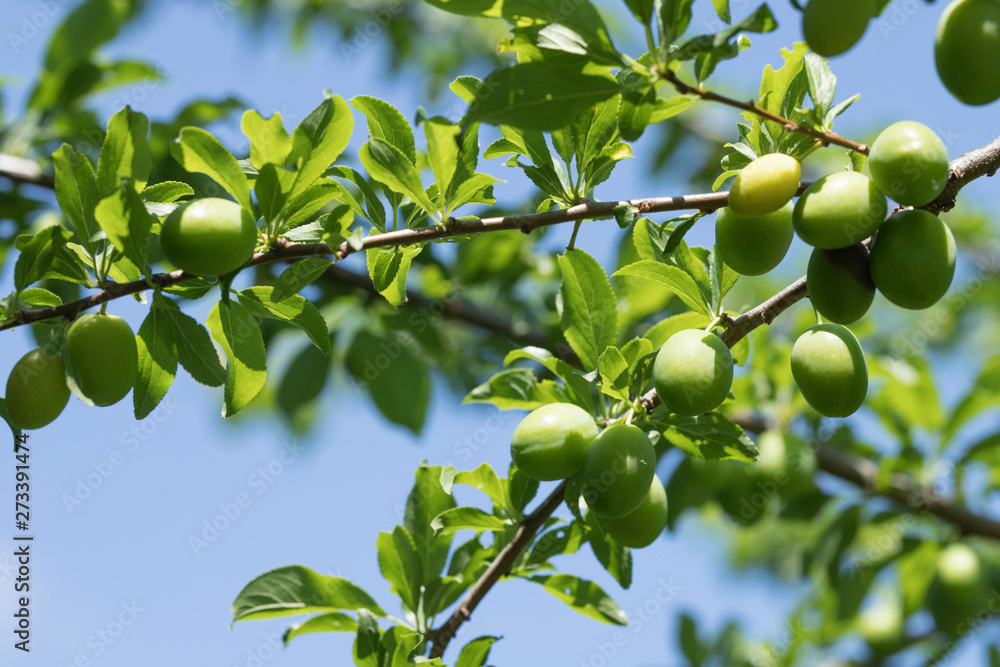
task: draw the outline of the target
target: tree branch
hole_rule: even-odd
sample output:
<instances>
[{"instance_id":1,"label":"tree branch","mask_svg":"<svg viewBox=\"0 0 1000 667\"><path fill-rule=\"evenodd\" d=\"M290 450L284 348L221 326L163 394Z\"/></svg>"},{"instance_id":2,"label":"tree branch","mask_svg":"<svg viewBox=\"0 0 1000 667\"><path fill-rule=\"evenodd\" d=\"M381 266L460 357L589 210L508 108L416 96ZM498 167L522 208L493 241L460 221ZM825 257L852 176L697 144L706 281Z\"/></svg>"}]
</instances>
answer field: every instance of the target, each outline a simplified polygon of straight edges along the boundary
<instances>
[{"instance_id":1,"label":"tree branch","mask_svg":"<svg viewBox=\"0 0 1000 667\"><path fill-rule=\"evenodd\" d=\"M762 117L782 125L787 131L804 134L813 137L824 146L832 144L841 146L865 155L869 154L869 146L849 140L834 132L823 132L798 123L769 111L758 105L756 101L744 102L718 94L700 87L690 85L680 80L671 69L659 72L663 79L671 83L680 94L693 94L705 100L719 103L739 109Z\"/></svg>"},{"instance_id":2,"label":"tree branch","mask_svg":"<svg viewBox=\"0 0 1000 667\"><path fill-rule=\"evenodd\" d=\"M26 183L54 189L54 179L44 174L40 166L33 160L6 154L0 154L0 175L19 183Z\"/></svg>"},{"instance_id":3,"label":"tree branch","mask_svg":"<svg viewBox=\"0 0 1000 667\"><path fill-rule=\"evenodd\" d=\"M568 482L564 480L532 513L525 517L510 543L503 548L484 573L477 581L452 615L441 627L432 632L433 647L430 652L429 658L440 658L462 624L470 618L472 613L486 594L503 576L507 575L518 556L531 542L538 530L562 502Z\"/></svg>"},{"instance_id":4,"label":"tree branch","mask_svg":"<svg viewBox=\"0 0 1000 667\"><path fill-rule=\"evenodd\" d=\"M995 175L1000 165L1000 136L988 145L964 154L949 164L949 181L943 193L937 197L934 201L923 208L935 213L950 211L956 205L956 198L960 190L973 181L983 176L991 177Z\"/></svg>"}]
</instances>

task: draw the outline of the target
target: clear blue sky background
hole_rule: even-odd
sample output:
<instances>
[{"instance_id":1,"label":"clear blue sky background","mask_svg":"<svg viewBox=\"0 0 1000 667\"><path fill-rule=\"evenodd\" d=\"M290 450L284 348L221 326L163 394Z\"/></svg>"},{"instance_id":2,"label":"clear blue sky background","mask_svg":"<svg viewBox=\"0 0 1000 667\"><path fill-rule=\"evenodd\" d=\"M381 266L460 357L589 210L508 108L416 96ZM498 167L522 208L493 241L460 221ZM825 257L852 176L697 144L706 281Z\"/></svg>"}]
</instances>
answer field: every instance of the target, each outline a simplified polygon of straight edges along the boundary
<instances>
[{"instance_id":1,"label":"clear blue sky background","mask_svg":"<svg viewBox=\"0 0 1000 667\"><path fill-rule=\"evenodd\" d=\"M191 664L216 667L349 664L351 635L321 634L296 639L285 652L271 649L286 622L244 622L229 631L229 603L248 580L271 568L297 563L354 580L387 606L392 602L375 557L376 535L396 523L420 460L471 468L485 461L502 470L509 461L509 436L521 415L509 412L470 457L456 445L491 424L492 409L465 405L441 386L436 392L424 434L419 440L383 422L365 399L345 389L324 396L320 423L290 464L277 459L289 437L276 419L251 418L234 425L220 419L221 392L197 385L181 372L162 407L143 423L134 422L130 399L108 409L87 408L74 399L58 422L32 435L33 639L30 657L11 649L10 531L5 514L0 551L1 664L126 666ZM232 13L221 19L210 2L162 2L107 49L110 55L145 58L162 66L168 81L126 101L152 118L167 118L190 99L236 94L265 115L280 110L291 127L320 101L323 88L347 98L362 94L383 97L410 116L424 99L416 77L385 78L383 49L372 45L350 65L342 58L337 36L318 29L306 49L292 50L281 27L252 32ZM739 618L752 636L775 637L784 632L783 617L803 591L759 572L731 572L725 565L725 538L689 521L680 530L635 553L635 582L624 592L597 566L588 550L562 560L565 570L598 581L628 613L654 599L661 582L678 584L680 592L642 625L624 630L628 642L616 650L607 665L679 665L675 640L677 614L689 609L714 631L727 618ZM953 138L952 156L994 139L996 108L970 109L952 100L933 75L932 34L941 6L908 0L870 29L861 46L834 62L842 98L859 91L863 99L837 127L842 133L868 141L876 129L895 120L916 119ZM490 663L500 665L600 665L600 649L618 629L575 614L535 585L513 580L495 588L462 631L462 641L487 633L506 636L495 646ZM771 5L784 27L775 35L753 36L753 48L738 60L721 65L715 80L752 97L764 63L780 64L779 48L799 38L797 16L780 0ZM19 109L47 42L52 25L15 54L4 37L0 46L6 113ZM642 142L598 194L606 198L678 193L682 178L648 180ZM196 554L188 542L242 492L252 501L209 546ZM608 261L616 226L597 222L586 226L578 244ZM107 466L115 451L120 462L81 505L67 510L64 500L89 475ZM0 351L0 377L31 345L26 330L5 333ZM37 10L35 3L6 3L0 21L0 36L19 29L24 16ZM485 168L510 182L497 188L498 200L525 193L523 178L493 162ZM113 632L124 605L142 610L110 645L97 632ZM6 453L0 469L0 499L13 497L13 457ZM145 308L123 298L111 309L139 327ZM238 152L244 147L237 123L215 129ZM979 182L967 194L998 204L994 183ZM736 114L713 108L712 116L730 137ZM787 259L783 269L790 278L804 270L802 251ZM101 98L104 117L120 107L120 91ZM978 664L982 648L970 645L956 664ZM10 264L0 276L0 294L12 290ZM454 115L457 108L448 98L430 112ZM710 243L711 225L701 225L692 240ZM705 1L693 25L709 25ZM752 6L746 1L731 3L740 17ZM210 303L188 310L203 320ZM360 117L355 145L365 137ZM256 471L272 467L268 482ZM280 367L280 349L268 363Z\"/></svg>"}]
</instances>

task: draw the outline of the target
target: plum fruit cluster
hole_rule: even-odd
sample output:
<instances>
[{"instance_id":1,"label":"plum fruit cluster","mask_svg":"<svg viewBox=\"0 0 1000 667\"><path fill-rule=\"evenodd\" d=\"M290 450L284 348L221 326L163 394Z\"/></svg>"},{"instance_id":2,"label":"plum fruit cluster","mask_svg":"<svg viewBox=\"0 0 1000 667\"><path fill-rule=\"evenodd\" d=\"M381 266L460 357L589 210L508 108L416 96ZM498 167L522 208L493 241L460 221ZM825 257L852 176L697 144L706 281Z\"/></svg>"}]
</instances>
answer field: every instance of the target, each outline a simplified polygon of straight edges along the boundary
<instances>
[{"instance_id":1,"label":"plum fruit cluster","mask_svg":"<svg viewBox=\"0 0 1000 667\"><path fill-rule=\"evenodd\" d=\"M580 473L581 495L591 512L600 519L607 533L626 546L637 548L649 546L665 528L667 521L667 497L662 483L655 474L656 455L647 434L635 425L616 423L600 432L594 419L588 412L573 404L556 403L543 406L528 414L516 428L511 438L511 456L519 471L528 477L540 481L554 481Z\"/></svg>"},{"instance_id":2,"label":"plum fruit cluster","mask_svg":"<svg viewBox=\"0 0 1000 667\"><path fill-rule=\"evenodd\" d=\"M794 345L791 362L794 377L809 405L826 417L848 417L862 405L867 391L867 368L860 344L847 326L866 315L877 290L898 307L924 310L943 298L954 278L956 247L951 231L936 215L920 208L935 201L948 185L949 165L945 144L929 127L908 120L885 127L871 146L868 163L871 177L851 170L826 175L810 185L791 203L800 187L801 166L791 155L764 154L746 166L734 181L727 206L718 212L715 229L718 258L743 275L761 275L775 268L786 255L794 234L813 247L807 270L807 291L817 314L827 322L803 332ZM657 394L666 406L678 414L694 416L713 410L727 397L732 379L732 358L721 338L704 331L685 331L672 336L659 350L653 372ZM901 206L889 217L887 195ZM806 7L820 10L815 0Z\"/></svg>"},{"instance_id":3,"label":"plum fruit cluster","mask_svg":"<svg viewBox=\"0 0 1000 667\"><path fill-rule=\"evenodd\" d=\"M68 329L64 349L65 355L37 348L29 352L15 364L7 380L6 393L7 417L18 428L30 430L41 428L55 420L67 405L71 391L70 383L75 381L77 394L95 406L108 406L116 403L126 396L133 386L138 370L138 349L132 329L122 318L104 313L88 313L76 319ZM66 370L70 363L74 372Z\"/></svg>"}]
</instances>

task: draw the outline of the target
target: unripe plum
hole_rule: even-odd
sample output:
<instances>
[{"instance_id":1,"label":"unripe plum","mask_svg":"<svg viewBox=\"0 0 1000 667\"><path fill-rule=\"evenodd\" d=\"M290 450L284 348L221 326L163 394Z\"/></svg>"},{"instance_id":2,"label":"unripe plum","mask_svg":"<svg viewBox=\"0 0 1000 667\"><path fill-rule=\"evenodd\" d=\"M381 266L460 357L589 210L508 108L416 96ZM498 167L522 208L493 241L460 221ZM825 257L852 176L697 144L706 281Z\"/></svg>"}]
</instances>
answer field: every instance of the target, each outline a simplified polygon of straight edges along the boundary
<instances>
[{"instance_id":1,"label":"unripe plum","mask_svg":"<svg viewBox=\"0 0 1000 667\"><path fill-rule=\"evenodd\" d=\"M887 211L887 203L885 197L872 180L857 172L845 171L828 175L816 181L798 200L793 212L793 224L796 232L802 240L814 247L828 249L849 247L865 239L875 232L884 221Z\"/></svg>"},{"instance_id":2,"label":"unripe plum","mask_svg":"<svg viewBox=\"0 0 1000 667\"><path fill-rule=\"evenodd\" d=\"M734 180L729 194L728 205L736 215L747 217L762 216L777 211L790 201L798 189L801 176L801 165L797 159L789 155L780 153L772 153L757 158L741 170Z\"/></svg>"},{"instance_id":3,"label":"unripe plum","mask_svg":"<svg viewBox=\"0 0 1000 667\"><path fill-rule=\"evenodd\" d=\"M722 404L731 389L733 374L733 358L730 350L718 336L704 330L690 329L675 333L661 347L655 359L653 375L656 392L661 401L672 411L680 415L694 416L710 412Z\"/></svg>"},{"instance_id":4,"label":"unripe plum","mask_svg":"<svg viewBox=\"0 0 1000 667\"><path fill-rule=\"evenodd\" d=\"M852 332L844 326L833 323L824 323L811 328L799 336L792 348L791 359L791 368L794 380L806 401L821 415L834 418L846 417L857 411L863 403L867 393L868 383L867 364L860 344Z\"/></svg>"},{"instance_id":5,"label":"unripe plum","mask_svg":"<svg viewBox=\"0 0 1000 667\"><path fill-rule=\"evenodd\" d=\"M160 236L163 251L168 260L178 268L197 276L215 276L227 274L240 268L251 259L256 244L257 228L250 214L234 201L218 198L205 198L192 201L175 209L163 223Z\"/></svg>"},{"instance_id":6,"label":"unripe plum","mask_svg":"<svg viewBox=\"0 0 1000 667\"><path fill-rule=\"evenodd\" d=\"M880 600L876 605L868 607L857 619L857 628L859 633L867 642L873 651L878 655L887 654L897 649L903 638L903 612L901 603L897 600L888 600Z\"/></svg>"},{"instance_id":7,"label":"unripe plum","mask_svg":"<svg viewBox=\"0 0 1000 667\"><path fill-rule=\"evenodd\" d=\"M28 430L38 429L54 421L66 406L71 392L66 384L64 365L60 355L46 356L41 348L36 348L25 355L14 365L6 384L6 405L8 417L17 427Z\"/></svg>"},{"instance_id":8,"label":"unripe plum","mask_svg":"<svg viewBox=\"0 0 1000 667\"><path fill-rule=\"evenodd\" d=\"M70 328L67 335L67 347L78 370L80 391L97 406L110 406L125 397L134 384L138 369L138 352L134 334L126 321L114 315L99 313L88 313L77 319Z\"/></svg>"},{"instance_id":9,"label":"unripe plum","mask_svg":"<svg viewBox=\"0 0 1000 667\"><path fill-rule=\"evenodd\" d=\"M828 58L845 52L857 43L863 35L873 14L873 0L810 0L803 11L802 24L804 37L810 48L817 54Z\"/></svg>"},{"instance_id":10,"label":"unripe plum","mask_svg":"<svg viewBox=\"0 0 1000 667\"><path fill-rule=\"evenodd\" d=\"M794 236L794 231L791 220L793 207L790 201L779 209L766 215L745 217L737 215L729 206L718 211L715 227L717 254L726 264L740 274L752 276L765 274L775 268L786 255Z\"/></svg>"},{"instance_id":11,"label":"unripe plum","mask_svg":"<svg viewBox=\"0 0 1000 667\"><path fill-rule=\"evenodd\" d=\"M969 105L981 105L990 103L1000 98L1000 0L954 0L944 11L938 23L935 45L935 59L938 75L945 87L960 101Z\"/></svg>"},{"instance_id":12,"label":"unripe plum","mask_svg":"<svg viewBox=\"0 0 1000 667\"><path fill-rule=\"evenodd\" d=\"M942 193L948 181L949 169L947 149L938 135L925 125L911 121L901 121L891 125L880 133L871 146L868 163L872 178L880 190L902 205L919 207L930 203Z\"/></svg>"},{"instance_id":13,"label":"unripe plum","mask_svg":"<svg viewBox=\"0 0 1000 667\"><path fill-rule=\"evenodd\" d=\"M954 637L960 635L963 624L968 625L969 619L974 619L986 601L988 587L985 574L979 556L968 545L957 543L948 546L939 553L936 564L935 575L927 594L928 607L933 615L938 629Z\"/></svg>"},{"instance_id":14,"label":"unripe plum","mask_svg":"<svg viewBox=\"0 0 1000 667\"><path fill-rule=\"evenodd\" d=\"M530 478L541 481L563 479L576 473L582 466L588 449L599 433L594 417L578 406L566 403L554 403L540 407L526 416L513 432L511 443L511 455L514 463L520 471Z\"/></svg>"},{"instance_id":15,"label":"unripe plum","mask_svg":"<svg viewBox=\"0 0 1000 667\"><path fill-rule=\"evenodd\" d=\"M605 530L620 543L631 548L643 548L653 543L666 528L668 513L668 503L665 489L660 479L654 474L648 493L639 506L628 514L620 518L604 520Z\"/></svg>"},{"instance_id":16,"label":"unripe plum","mask_svg":"<svg viewBox=\"0 0 1000 667\"><path fill-rule=\"evenodd\" d=\"M812 488L812 478L817 466L815 453L805 442L791 434L787 434L777 430L769 430L760 434L756 442L759 454L758 459L755 463L746 466L748 474L765 489L772 484L782 497L789 498L801 495Z\"/></svg>"},{"instance_id":17,"label":"unripe plum","mask_svg":"<svg viewBox=\"0 0 1000 667\"><path fill-rule=\"evenodd\" d=\"M591 445L587 452L581 474L581 494L590 509L598 516L611 519L623 517L637 509L649 492L655 470L655 451L646 433L634 425L619 423L604 430Z\"/></svg>"},{"instance_id":18,"label":"unripe plum","mask_svg":"<svg viewBox=\"0 0 1000 667\"><path fill-rule=\"evenodd\" d=\"M825 250L817 248L813 250L808 266L807 277L807 290L812 304L824 319L841 324L850 324L860 319L868 310L874 300L875 288L870 275L868 250L859 244L848 248Z\"/></svg>"},{"instance_id":19,"label":"unripe plum","mask_svg":"<svg viewBox=\"0 0 1000 667\"><path fill-rule=\"evenodd\" d=\"M924 210L907 210L892 215L882 227L872 247L870 264L871 276L876 287L894 304L907 309L924 309L936 303L947 291L954 277L956 253L956 245L950 229L938 217Z\"/></svg>"}]
</instances>

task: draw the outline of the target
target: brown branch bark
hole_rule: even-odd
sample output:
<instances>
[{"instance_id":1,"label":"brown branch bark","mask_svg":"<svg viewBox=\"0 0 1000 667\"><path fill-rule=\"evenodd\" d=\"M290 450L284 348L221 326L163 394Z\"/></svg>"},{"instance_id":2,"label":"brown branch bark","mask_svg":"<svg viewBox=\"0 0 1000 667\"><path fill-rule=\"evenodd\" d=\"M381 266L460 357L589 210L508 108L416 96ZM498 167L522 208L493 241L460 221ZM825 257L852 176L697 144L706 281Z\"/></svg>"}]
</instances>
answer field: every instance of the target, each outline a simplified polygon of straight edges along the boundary
<instances>
[{"instance_id":1,"label":"brown branch bark","mask_svg":"<svg viewBox=\"0 0 1000 667\"><path fill-rule=\"evenodd\" d=\"M1000 165L1000 136L988 145L964 154L949 164L949 181L943 193L924 208L935 213L950 211L956 205L956 198L960 190L973 181L984 176L991 177L995 175Z\"/></svg>"},{"instance_id":2,"label":"brown branch bark","mask_svg":"<svg viewBox=\"0 0 1000 667\"><path fill-rule=\"evenodd\" d=\"M811 136L824 145L838 145L865 155L869 154L869 146L849 140L834 132L823 132L798 123L767 110L760 106L756 101L744 102L718 94L700 87L691 85L681 81L673 71L668 70L660 72L663 78L674 86L677 91L682 94L693 94L705 100L719 103L757 115L782 125L786 130Z\"/></svg>"},{"instance_id":3,"label":"brown branch bark","mask_svg":"<svg viewBox=\"0 0 1000 667\"><path fill-rule=\"evenodd\" d=\"M5 154L0 154L0 175L18 183L24 183L42 186L48 188L54 188L54 179L44 173L39 165L32 160Z\"/></svg>"},{"instance_id":4,"label":"brown branch bark","mask_svg":"<svg viewBox=\"0 0 1000 667\"><path fill-rule=\"evenodd\" d=\"M470 618L472 613L486 594L503 576L507 575L518 556L531 542L538 530L551 515L564 499L567 481L563 481L532 513L525 517L510 543L506 545L471 589L453 614L441 627L431 633L433 645L429 655L431 659L440 658L462 624Z\"/></svg>"}]
</instances>

